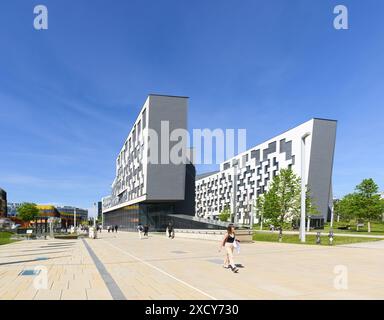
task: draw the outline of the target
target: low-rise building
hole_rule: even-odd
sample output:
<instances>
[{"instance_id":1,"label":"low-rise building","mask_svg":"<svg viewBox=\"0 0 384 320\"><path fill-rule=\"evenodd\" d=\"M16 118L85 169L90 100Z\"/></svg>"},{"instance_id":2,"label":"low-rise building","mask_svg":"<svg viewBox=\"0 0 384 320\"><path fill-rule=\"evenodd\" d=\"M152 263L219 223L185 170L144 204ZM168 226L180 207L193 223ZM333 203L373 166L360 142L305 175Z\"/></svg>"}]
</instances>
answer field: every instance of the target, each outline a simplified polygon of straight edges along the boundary
<instances>
[{"instance_id":1,"label":"low-rise building","mask_svg":"<svg viewBox=\"0 0 384 320\"><path fill-rule=\"evenodd\" d=\"M57 206L57 210L59 213L61 219L61 223L63 227L67 227L72 226L75 224L75 214L76 216L76 225L80 224L83 221L87 221L88 219L88 210L75 207L71 206L61 206L63 207Z\"/></svg>"}]
</instances>

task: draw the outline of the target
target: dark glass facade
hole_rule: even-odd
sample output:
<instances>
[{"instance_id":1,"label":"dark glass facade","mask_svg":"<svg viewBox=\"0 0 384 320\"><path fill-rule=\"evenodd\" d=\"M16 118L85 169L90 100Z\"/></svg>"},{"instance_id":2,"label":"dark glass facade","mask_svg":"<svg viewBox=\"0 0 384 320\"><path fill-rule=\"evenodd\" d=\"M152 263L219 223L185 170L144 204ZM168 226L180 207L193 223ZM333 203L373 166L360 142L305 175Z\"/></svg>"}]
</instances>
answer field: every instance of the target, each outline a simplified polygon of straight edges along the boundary
<instances>
[{"instance_id":1,"label":"dark glass facade","mask_svg":"<svg viewBox=\"0 0 384 320\"><path fill-rule=\"evenodd\" d=\"M140 206L139 204L135 204L118 209L108 213L104 213L104 227L118 225L121 230L132 230L130 231L136 230L136 228L139 223L139 216Z\"/></svg>"},{"instance_id":2,"label":"dark glass facade","mask_svg":"<svg viewBox=\"0 0 384 320\"><path fill-rule=\"evenodd\" d=\"M175 213L175 203L145 203L141 205L141 210L140 221L143 225L148 224L152 230L152 228L158 231L164 231L171 220L171 218L167 215Z\"/></svg>"},{"instance_id":3,"label":"dark glass facade","mask_svg":"<svg viewBox=\"0 0 384 320\"><path fill-rule=\"evenodd\" d=\"M104 213L104 227L118 225L120 230L135 231L139 223L143 225L148 224L152 230L160 231L165 230L167 225L171 221L166 215L174 213L175 205L174 203L141 203L128 206L110 212Z\"/></svg>"},{"instance_id":4,"label":"dark glass facade","mask_svg":"<svg viewBox=\"0 0 384 320\"><path fill-rule=\"evenodd\" d=\"M139 223L143 225L148 224L152 231L164 231L170 222L174 223L174 219L168 215L173 214L180 214L194 216L195 212L195 167L191 164L187 164L186 166L185 189L184 200L180 201L146 201L104 213L104 227L113 226L118 225L120 230L132 231L136 231Z\"/></svg>"},{"instance_id":5,"label":"dark glass facade","mask_svg":"<svg viewBox=\"0 0 384 320\"><path fill-rule=\"evenodd\" d=\"M174 228L179 229L210 229L217 230L226 229L227 226L218 225L218 224L212 223L206 222L208 221L203 222L195 220L190 217L187 218L183 215L173 215L169 217Z\"/></svg>"},{"instance_id":6,"label":"dark glass facade","mask_svg":"<svg viewBox=\"0 0 384 320\"><path fill-rule=\"evenodd\" d=\"M104 213L104 225L105 227L118 225L120 230L127 231L136 231L139 223L143 225L149 225L151 231L165 231L170 222L175 228L188 229L225 229L227 226L221 226L213 223L198 221L194 219L194 216L175 213L175 209L178 207L177 203L140 203L140 204L125 207L108 213Z\"/></svg>"}]
</instances>

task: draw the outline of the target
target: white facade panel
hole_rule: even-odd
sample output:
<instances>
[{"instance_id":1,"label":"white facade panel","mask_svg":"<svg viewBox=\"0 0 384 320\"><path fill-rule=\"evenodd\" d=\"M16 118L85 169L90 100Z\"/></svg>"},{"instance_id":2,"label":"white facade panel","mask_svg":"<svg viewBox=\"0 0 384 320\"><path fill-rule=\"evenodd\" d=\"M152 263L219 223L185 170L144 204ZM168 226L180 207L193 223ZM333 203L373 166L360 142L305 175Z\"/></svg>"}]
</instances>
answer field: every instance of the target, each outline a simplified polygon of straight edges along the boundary
<instances>
[{"instance_id":1,"label":"white facade panel","mask_svg":"<svg viewBox=\"0 0 384 320\"><path fill-rule=\"evenodd\" d=\"M305 179L311 190L313 197L320 212L326 220L328 213L329 195L331 191L331 179L336 130L336 122L331 120L311 119L311 120L262 143L220 164L220 171L204 178L196 180L196 215L205 218L215 218L226 206L230 206L232 212L237 211L236 221L242 223L249 223L250 215L253 211L253 207L258 196L268 190L269 185L274 176L283 168L291 168L296 175L301 176L301 140L304 135L309 134L305 141L305 169L306 175ZM236 198L233 193L235 182L237 187ZM314 172L321 172L321 176L314 174ZM314 140L316 149L312 149Z\"/></svg>"},{"instance_id":2,"label":"white facade panel","mask_svg":"<svg viewBox=\"0 0 384 320\"><path fill-rule=\"evenodd\" d=\"M132 128L116 159L116 176L112 184L112 195L102 198L103 206L103 212L107 212L140 202L154 200L164 200L171 201L184 200L185 192L185 163L176 165L170 164L164 165L159 163L153 164L148 162L148 151L149 147L148 128L157 132L159 139L158 149L160 154L160 149L165 147L161 145L161 121L167 121L171 132L173 129L187 129L187 104L188 98L184 97L180 97L156 95L149 95L132 127ZM167 152L173 147L171 142Z\"/></svg>"}]
</instances>

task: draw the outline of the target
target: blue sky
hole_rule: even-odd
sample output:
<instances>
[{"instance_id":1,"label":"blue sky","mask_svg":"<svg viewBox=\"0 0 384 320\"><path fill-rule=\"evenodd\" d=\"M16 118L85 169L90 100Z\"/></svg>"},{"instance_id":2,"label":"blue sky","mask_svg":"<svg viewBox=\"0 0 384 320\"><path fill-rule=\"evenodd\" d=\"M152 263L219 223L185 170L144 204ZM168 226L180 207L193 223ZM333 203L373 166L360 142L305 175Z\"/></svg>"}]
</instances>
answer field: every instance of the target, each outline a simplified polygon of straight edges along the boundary
<instances>
[{"instance_id":1,"label":"blue sky","mask_svg":"<svg viewBox=\"0 0 384 320\"><path fill-rule=\"evenodd\" d=\"M189 128L246 128L248 148L313 117L331 118L339 120L334 170L334 191L337 197L349 192L365 177L373 177L384 190L384 85L384 25L383 20L384 2L380 0L339 1L323 0L246 0L240 1L218 0L136 0L78 0L74 1L54 0L3 0L1 4L0 35L0 186L7 190L9 201L30 201L91 207L93 202L108 194L114 175L115 158L148 93L183 95L190 96ZM33 30L33 7L44 3L49 9L49 31ZM349 8L349 30L336 31L333 27L333 7L342 3ZM213 167L198 167L200 173Z\"/></svg>"}]
</instances>

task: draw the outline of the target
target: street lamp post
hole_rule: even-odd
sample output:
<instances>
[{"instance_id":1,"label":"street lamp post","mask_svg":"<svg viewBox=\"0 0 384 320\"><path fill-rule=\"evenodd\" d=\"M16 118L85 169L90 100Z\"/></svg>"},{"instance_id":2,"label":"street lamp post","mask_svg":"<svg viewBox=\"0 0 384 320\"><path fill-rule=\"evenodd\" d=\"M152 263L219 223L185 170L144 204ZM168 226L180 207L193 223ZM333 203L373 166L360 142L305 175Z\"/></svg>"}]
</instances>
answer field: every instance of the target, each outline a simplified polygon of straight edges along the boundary
<instances>
[{"instance_id":1,"label":"street lamp post","mask_svg":"<svg viewBox=\"0 0 384 320\"><path fill-rule=\"evenodd\" d=\"M104 229L104 216L102 208L102 204L101 206L101 214L102 224L101 228Z\"/></svg>"},{"instance_id":2,"label":"street lamp post","mask_svg":"<svg viewBox=\"0 0 384 320\"><path fill-rule=\"evenodd\" d=\"M254 219L253 215L254 211L252 203L252 199L251 201L249 191L248 189L248 206L247 204L249 214L249 218L250 230L252 230L253 226L253 217Z\"/></svg>"},{"instance_id":3,"label":"street lamp post","mask_svg":"<svg viewBox=\"0 0 384 320\"><path fill-rule=\"evenodd\" d=\"M236 223L237 217L237 203L236 205L237 199L237 172L238 160L234 160L233 165L234 170L232 171L234 172L233 177L233 202L232 207L233 205L231 216L231 220L230 218L231 223Z\"/></svg>"},{"instance_id":4,"label":"street lamp post","mask_svg":"<svg viewBox=\"0 0 384 320\"><path fill-rule=\"evenodd\" d=\"M332 201L331 212L331 217L330 226L331 230L333 229L334 219L334 205Z\"/></svg>"},{"instance_id":5,"label":"street lamp post","mask_svg":"<svg viewBox=\"0 0 384 320\"><path fill-rule=\"evenodd\" d=\"M251 211L252 216L251 221L251 229L253 229L253 225L255 217L257 218L257 197L256 180L258 179L255 179L253 194L254 196L254 201L251 201L251 206L252 204ZM256 169L255 172L256 174Z\"/></svg>"},{"instance_id":6,"label":"street lamp post","mask_svg":"<svg viewBox=\"0 0 384 320\"><path fill-rule=\"evenodd\" d=\"M300 238L301 242L305 242L306 240L306 234L305 230L306 220L306 180L305 159L305 139L311 134L309 133L305 133L301 138L301 209L300 230Z\"/></svg>"},{"instance_id":7,"label":"street lamp post","mask_svg":"<svg viewBox=\"0 0 384 320\"><path fill-rule=\"evenodd\" d=\"M95 212L96 217L97 215L97 204L98 203L94 202ZM96 226L96 219L94 219L94 226Z\"/></svg>"},{"instance_id":8,"label":"street lamp post","mask_svg":"<svg viewBox=\"0 0 384 320\"><path fill-rule=\"evenodd\" d=\"M77 214L76 210L76 206L74 209L74 229L76 232L76 212Z\"/></svg>"},{"instance_id":9,"label":"street lamp post","mask_svg":"<svg viewBox=\"0 0 384 320\"><path fill-rule=\"evenodd\" d=\"M54 236L53 231L53 218L51 218L53 217L49 218L49 224L50 232L50 236L53 240Z\"/></svg>"}]
</instances>

